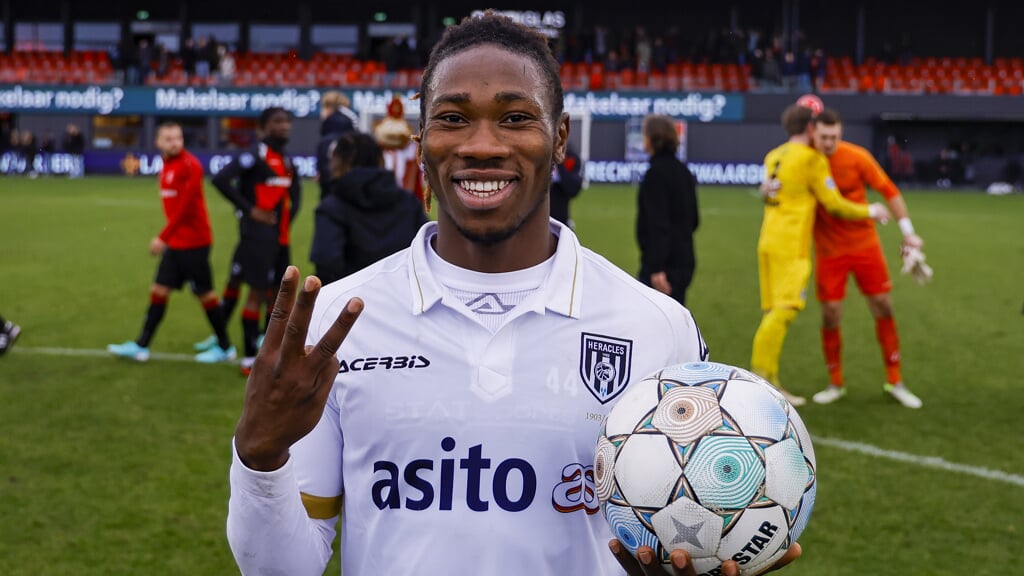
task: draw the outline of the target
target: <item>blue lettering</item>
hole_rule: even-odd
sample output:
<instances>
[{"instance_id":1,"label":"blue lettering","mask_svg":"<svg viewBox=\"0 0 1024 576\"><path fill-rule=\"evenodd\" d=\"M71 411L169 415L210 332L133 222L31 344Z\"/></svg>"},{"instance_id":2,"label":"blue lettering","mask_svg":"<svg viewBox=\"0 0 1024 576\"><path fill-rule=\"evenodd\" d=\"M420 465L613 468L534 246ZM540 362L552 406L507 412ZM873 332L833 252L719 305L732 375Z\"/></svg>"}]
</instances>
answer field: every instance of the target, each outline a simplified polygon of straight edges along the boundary
<instances>
[{"instance_id":1,"label":"blue lettering","mask_svg":"<svg viewBox=\"0 0 1024 576\"><path fill-rule=\"evenodd\" d=\"M400 509L404 506L407 510L420 511L435 508L441 510L453 510L456 472L455 458L442 458L438 461L427 459L416 459L401 467L396 463L385 460L374 462L374 476L381 472L383 477L377 477L371 488L371 497L378 509ZM486 483L485 472L491 470L491 458L485 457L483 444L477 444L467 449L465 457L458 459L458 469L465 471L464 478L466 485L465 503L469 510L477 512L487 511L490 505L489 498L501 509L509 512L519 512L528 508L535 499L537 487L537 474L529 462L519 458L509 458L498 463L491 479L491 494L484 492ZM521 488L519 494L509 494L509 476L514 473L519 474ZM454 452L457 444L454 438L446 437L441 440L440 447L446 453ZM439 477L430 472L439 469ZM402 490L406 490L403 501Z\"/></svg>"},{"instance_id":2,"label":"blue lettering","mask_svg":"<svg viewBox=\"0 0 1024 576\"><path fill-rule=\"evenodd\" d=\"M413 500L407 497L406 500L406 508L419 511L428 509L433 502L434 494L433 486L430 484L429 480L419 477L417 473L421 470L433 470L433 461L424 459L417 459L407 465L404 471L405 482L412 488L420 491L423 496L418 500Z\"/></svg>"}]
</instances>

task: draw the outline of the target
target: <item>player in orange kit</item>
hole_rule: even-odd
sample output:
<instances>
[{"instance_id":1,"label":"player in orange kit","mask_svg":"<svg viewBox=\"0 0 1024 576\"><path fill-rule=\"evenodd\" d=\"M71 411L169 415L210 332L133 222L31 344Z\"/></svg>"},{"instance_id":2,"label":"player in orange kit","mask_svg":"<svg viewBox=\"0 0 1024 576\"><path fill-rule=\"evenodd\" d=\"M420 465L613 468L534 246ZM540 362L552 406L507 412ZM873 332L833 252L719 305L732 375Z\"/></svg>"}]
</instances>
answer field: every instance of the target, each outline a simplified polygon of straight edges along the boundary
<instances>
[{"instance_id":1,"label":"player in orange kit","mask_svg":"<svg viewBox=\"0 0 1024 576\"><path fill-rule=\"evenodd\" d=\"M822 308L822 342L831 385L812 396L815 403L826 404L839 400L845 393L841 360L840 322L848 275L853 275L861 292L865 295L876 325L876 335L882 350L886 373L884 389L907 408L920 408L923 402L902 383L899 346L890 295L892 286L878 234L871 220L844 220L833 216L818 205L814 228L816 292ZM867 204L866 186L873 188L885 198L904 236L904 249L919 252L924 242L915 232L899 190L870 153L862 147L842 140L842 124L839 114L834 110L826 108L816 116L813 143L816 149L827 156L836 185L845 198Z\"/></svg>"}]
</instances>

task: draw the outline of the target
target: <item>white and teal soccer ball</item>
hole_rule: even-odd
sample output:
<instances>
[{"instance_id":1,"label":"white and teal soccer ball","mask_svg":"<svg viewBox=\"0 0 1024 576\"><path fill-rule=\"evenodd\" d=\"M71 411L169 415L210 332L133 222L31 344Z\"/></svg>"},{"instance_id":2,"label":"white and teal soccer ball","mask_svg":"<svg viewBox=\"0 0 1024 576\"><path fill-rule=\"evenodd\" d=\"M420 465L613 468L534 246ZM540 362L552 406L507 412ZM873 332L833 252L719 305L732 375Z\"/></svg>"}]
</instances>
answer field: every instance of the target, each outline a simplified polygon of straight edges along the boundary
<instances>
[{"instance_id":1,"label":"white and teal soccer ball","mask_svg":"<svg viewBox=\"0 0 1024 576\"><path fill-rule=\"evenodd\" d=\"M739 564L742 576L761 574L782 557L803 531L812 512L816 491L816 463L810 436L795 409L766 381L744 369L711 361L669 366L631 384L607 416L597 443L595 466L596 485L603 512L615 535L634 556L640 546L650 545L667 568L671 550L685 549L693 560L698 574L717 575L722 562L731 559Z\"/></svg>"}]
</instances>

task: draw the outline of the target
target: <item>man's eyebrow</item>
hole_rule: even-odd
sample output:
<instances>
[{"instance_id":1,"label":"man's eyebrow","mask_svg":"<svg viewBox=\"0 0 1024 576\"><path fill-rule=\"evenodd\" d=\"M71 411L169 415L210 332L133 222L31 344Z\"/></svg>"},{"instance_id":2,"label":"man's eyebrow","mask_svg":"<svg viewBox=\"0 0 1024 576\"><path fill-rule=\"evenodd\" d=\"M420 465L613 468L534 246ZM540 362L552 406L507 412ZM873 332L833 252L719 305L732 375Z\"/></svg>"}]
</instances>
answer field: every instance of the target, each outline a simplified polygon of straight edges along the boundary
<instances>
[{"instance_id":1,"label":"man's eyebrow","mask_svg":"<svg viewBox=\"0 0 1024 576\"><path fill-rule=\"evenodd\" d=\"M450 93L438 95L434 102L438 103L463 104L470 102L470 98L469 94L465 92L459 93Z\"/></svg>"},{"instance_id":2,"label":"man's eyebrow","mask_svg":"<svg viewBox=\"0 0 1024 576\"><path fill-rule=\"evenodd\" d=\"M508 91L495 94L494 99L497 102L506 103L518 101L530 100L526 93L517 91Z\"/></svg>"},{"instance_id":3,"label":"man's eyebrow","mask_svg":"<svg viewBox=\"0 0 1024 576\"><path fill-rule=\"evenodd\" d=\"M530 101L531 99L526 93L518 91L506 91L504 92L499 92L494 95L494 101L501 103L505 103L523 101ZM465 104L471 101L469 93L463 92L458 93L439 94L435 100L436 103Z\"/></svg>"}]
</instances>

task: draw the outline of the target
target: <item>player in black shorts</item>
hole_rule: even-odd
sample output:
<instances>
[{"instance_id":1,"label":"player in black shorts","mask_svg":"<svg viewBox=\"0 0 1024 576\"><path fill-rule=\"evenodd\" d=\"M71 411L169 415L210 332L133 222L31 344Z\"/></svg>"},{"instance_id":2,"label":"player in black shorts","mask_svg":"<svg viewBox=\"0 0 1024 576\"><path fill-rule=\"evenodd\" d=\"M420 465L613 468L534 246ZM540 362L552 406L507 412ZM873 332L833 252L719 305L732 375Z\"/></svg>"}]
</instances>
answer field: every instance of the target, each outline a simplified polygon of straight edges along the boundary
<instances>
[{"instance_id":1,"label":"player in black shorts","mask_svg":"<svg viewBox=\"0 0 1024 576\"><path fill-rule=\"evenodd\" d=\"M171 291L181 289L186 282L199 300L216 335L216 343L195 357L198 362L211 363L228 361L235 358L236 352L228 338L225 319L213 286L209 258L212 236L202 186L204 169L198 159L184 150L181 127L174 123L166 123L159 126L156 143L163 157L163 166L160 176L160 192L167 221L166 227L150 242L150 253L161 258L150 293L150 302L142 329L137 339L119 344L110 344L107 348L112 354L142 362L150 358L149 345L165 313Z\"/></svg>"},{"instance_id":2,"label":"player in black shorts","mask_svg":"<svg viewBox=\"0 0 1024 576\"><path fill-rule=\"evenodd\" d=\"M238 155L213 178L213 185L238 209L240 239L233 258L232 277L250 287L241 312L245 351L242 363L242 373L247 375L257 351L262 330L260 324L262 313L272 305L281 279L290 261L290 228L301 202L301 184L293 162L285 149L291 130L291 115L282 108L273 107L262 111L259 122L264 137L255 149Z\"/></svg>"}]
</instances>

